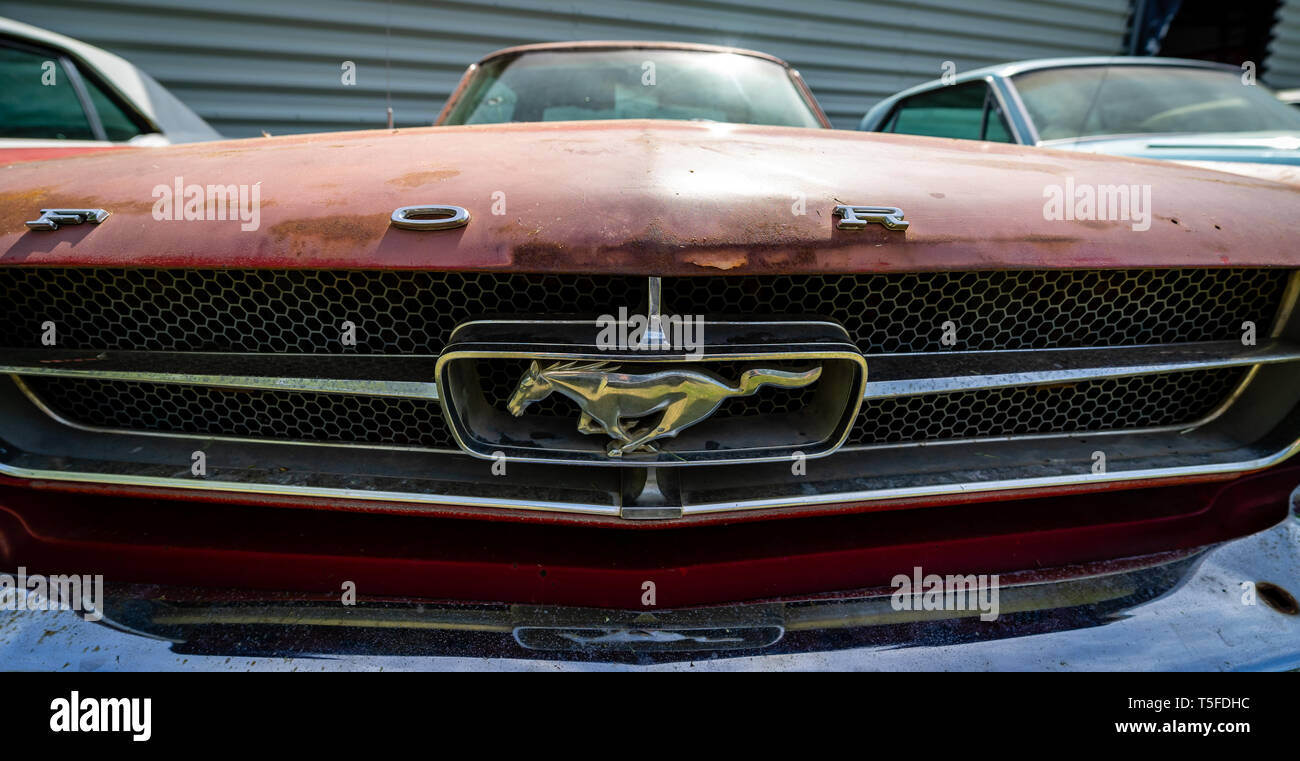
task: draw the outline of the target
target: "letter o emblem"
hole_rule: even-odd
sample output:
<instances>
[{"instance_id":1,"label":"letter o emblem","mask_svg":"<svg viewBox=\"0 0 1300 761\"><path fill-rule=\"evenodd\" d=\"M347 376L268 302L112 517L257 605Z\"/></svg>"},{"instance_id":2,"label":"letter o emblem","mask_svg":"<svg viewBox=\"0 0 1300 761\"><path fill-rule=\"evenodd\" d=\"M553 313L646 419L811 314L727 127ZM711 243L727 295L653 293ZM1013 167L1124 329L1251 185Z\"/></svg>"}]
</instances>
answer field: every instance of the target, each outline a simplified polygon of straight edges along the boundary
<instances>
[{"instance_id":1,"label":"letter o emblem","mask_svg":"<svg viewBox=\"0 0 1300 761\"><path fill-rule=\"evenodd\" d=\"M415 230L442 230L458 228L467 225L470 219L470 213L463 207L447 205L421 205L396 208L391 217L391 225L400 229Z\"/></svg>"}]
</instances>

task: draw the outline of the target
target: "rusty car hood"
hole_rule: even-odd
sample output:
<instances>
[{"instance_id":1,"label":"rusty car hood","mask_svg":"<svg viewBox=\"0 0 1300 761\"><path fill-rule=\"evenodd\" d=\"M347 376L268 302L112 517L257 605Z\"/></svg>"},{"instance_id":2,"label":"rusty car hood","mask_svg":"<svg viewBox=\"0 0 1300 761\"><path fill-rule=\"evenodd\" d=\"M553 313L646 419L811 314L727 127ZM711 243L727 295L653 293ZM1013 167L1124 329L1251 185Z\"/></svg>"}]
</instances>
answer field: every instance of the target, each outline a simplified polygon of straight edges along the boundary
<instances>
[{"instance_id":1,"label":"rusty car hood","mask_svg":"<svg viewBox=\"0 0 1300 761\"><path fill-rule=\"evenodd\" d=\"M1300 189L1258 179L1166 163L976 142L844 131L639 120L425 128L264 138L99 154L0 167L0 265L386 268L612 272L668 275L1016 268L1175 266L1294 266L1300 262L1291 228L1300 210ZM238 220L155 220L156 189L178 183L257 185L261 204L257 229L243 230ZM1137 231L1129 221L1054 220L1044 214L1046 188L1118 184L1151 187L1151 229ZM455 204L472 212L467 227L434 232L394 229L389 217L397 206ZM830 214L837 204L899 206L912 226L904 232L873 225L862 231L838 231ZM22 224L47 207L104 208L113 214L105 223L31 232Z\"/></svg>"}]
</instances>

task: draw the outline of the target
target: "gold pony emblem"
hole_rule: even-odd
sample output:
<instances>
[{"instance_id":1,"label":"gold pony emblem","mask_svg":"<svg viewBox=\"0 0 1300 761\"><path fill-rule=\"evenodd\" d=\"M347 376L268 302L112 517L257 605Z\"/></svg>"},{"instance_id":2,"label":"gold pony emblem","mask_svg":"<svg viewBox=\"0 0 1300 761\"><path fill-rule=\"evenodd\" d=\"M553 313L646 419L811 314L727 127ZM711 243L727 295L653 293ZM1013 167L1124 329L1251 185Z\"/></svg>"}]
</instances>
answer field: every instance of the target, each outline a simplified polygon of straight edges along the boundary
<instances>
[{"instance_id":1,"label":"gold pony emblem","mask_svg":"<svg viewBox=\"0 0 1300 761\"><path fill-rule=\"evenodd\" d=\"M621 373L611 362L559 362L543 368L534 360L520 380L507 405L512 415L521 416L528 405L558 392L574 400L582 408L577 431L587 434L606 434L612 438L606 453L612 458L638 451L659 451L650 443L659 439L674 437L683 430L709 417L727 398L752 395L764 385L793 388L810 385L820 377L821 367L802 372L756 369L746 370L735 387L711 375L695 370L667 370L644 374ZM655 425L636 428L625 425L623 420L636 420L657 412L663 413Z\"/></svg>"}]
</instances>

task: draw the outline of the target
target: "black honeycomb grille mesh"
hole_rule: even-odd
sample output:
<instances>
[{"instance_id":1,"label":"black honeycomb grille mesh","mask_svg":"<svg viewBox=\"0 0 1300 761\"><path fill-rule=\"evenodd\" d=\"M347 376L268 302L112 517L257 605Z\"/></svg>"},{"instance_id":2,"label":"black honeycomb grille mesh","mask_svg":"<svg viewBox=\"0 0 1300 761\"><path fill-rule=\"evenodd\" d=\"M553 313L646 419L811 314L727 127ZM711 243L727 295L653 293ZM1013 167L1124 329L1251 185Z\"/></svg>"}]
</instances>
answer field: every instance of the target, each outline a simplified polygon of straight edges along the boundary
<instances>
[{"instance_id":1,"label":"black honeycomb grille mesh","mask_svg":"<svg viewBox=\"0 0 1300 761\"><path fill-rule=\"evenodd\" d=\"M456 325L466 320L498 315L613 314L620 306L637 307L644 293L644 277L376 271L65 269L0 267L0 346L37 347L45 320L56 322L62 348L172 351L438 353ZM1281 300L1289 270L1195 269L706 277L664 279L664 302L670 311L717 316L815 315L840 321L865 353L1015 349L1228 340L1239 336L1242 321L1252 320L1264 334ZM357 347L340 345L340 324L346 320L357 325ZM954 322L958 344L944 346L942 323Z\"/></svg>"},{"instance_id":2,"label":"black honeycomb grille mesh","mask_svg":"<svg viewBox=\"0 0 1300 761\"><path fill-rule=\"evenodd\" d=\"M456 444L442 417L440 403L420 400L308 393L229 390L182 385L61 378L29 378L33 391L57 413L84 425L170 433L320 442L380 444L455 449Z\"/></svg>"},{"instance_id":3,"label":"black honeycomb grille mesh","mask_svg":"<svg viewBox=\"0 0 1300 761\"><path fill-rule=\"evenodd\" d=\"M832 318L843 324L864 354L885 353L1117 346L1238 339L1243 321L1255 321L1259 334L1265 335L1280 302L1290 271L1254 269L1166 269L1094 271L1005 271L954 273L758 276L675 278L664 281L664 302L670 308L693 314L722 315L806 314ZM951 322L956 344L944 345L944 322Z\"/></svg>"},{"instance_id":4,"label":"black honeycomb grille mesh","mask_svg":"<svg viewBox=\"0 0 1300 761\"><path fill-rule=\"evenodd\" d=\"M642 303L645 278L481 273L9 268L0 268L0 346L38 347L44 320L57 322L60 348L170 351L437 353L460 322L497 315L606 314ZM1290 271L1249 269L1073 271L665 278L666 309L715 316L815 315L840 321L865 353L1018 349L1228 340L1239 338L1242 321L1255 321L1259 335L1268 333ZM455 446L434 402L280 392L247 392L158 384L44 378L29 383L61 415L87 425L196 434L449 448ZM875 401L865 404L848 442L862 444L1004 435L1125 429L1192 422L1213 409L1239 381L1243 371L1225 369L1093 382L1043 389L1024 388ZM808 390L769 390L719 409L718 417L789 411L802 407ZM498 403L512 391L522 366L491 369L483 379L484 393ZM556 396L529 413L577 415L573 404ZM344 349L338 339L342 320L356 323L358 346ZM957 345L942 344L944 321L956 325Z\"/></svg>"},{"instance_id":5,"label":"black honeycomb grille mesh","mask_svg":"<svg viewBox=\"0 0 1300 761\"><path fill-rule=\"evenodd\" d=\"M0 318L6 332L0 346L39 347L43 321L56 322L61 348L126 350L397 354L438 354L455 327L466 320L502 315L605 314L621 305L636 307L644 290L645 278L495 273L447 273L396 271L313 271L0 268ZM343 322L355 324L356 347L341 344Z\"/></svg>"},{"instance_id":6,"label":"black honeycomb grille mesh","mask_svg":"<svg viewBox=\"0 0 1300 761\"><path fill-rule=\"evenodd\" d=\"M847 444L870 444L1016 435L1123 430L1191 423L1212 412L1244 377L1245 368L1222 369L1142 376L1041 387L1023 387L872 400L865 400Z\"/></svg>"}]
</instances>

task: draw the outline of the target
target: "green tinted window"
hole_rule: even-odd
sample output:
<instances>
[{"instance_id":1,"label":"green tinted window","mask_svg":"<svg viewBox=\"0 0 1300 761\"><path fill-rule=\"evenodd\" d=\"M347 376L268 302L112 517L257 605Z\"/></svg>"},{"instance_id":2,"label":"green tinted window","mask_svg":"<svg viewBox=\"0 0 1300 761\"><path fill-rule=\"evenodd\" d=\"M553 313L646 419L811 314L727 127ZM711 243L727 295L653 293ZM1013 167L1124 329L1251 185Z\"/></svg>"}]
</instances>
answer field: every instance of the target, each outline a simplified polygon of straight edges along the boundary
<instances>
[{"instance_id":1,"label":"green tinted window","mask_svg":"<svg viewBox=\"0 0 1300 761\"><path fill-rule=\"evenodd\" d=\"M984 139L991 142L1013 143L1014 139L1003 116L1002 110L997 104L996 100L990 96L987 122Z\"/></svg>"},{"instance_id":2,"label":"green tinted window","mask_svg":"<svg viewBox=\"0 0 1300 761\"><path fill-rule=\"evenodd\" d=\"M30 51L0 46L0 136L13 138L68 139L88 140L95 139L78 97L57 57Z\"/></svg>"},{"instance_id":3,"label":"green tinted window","mask_svg":"<svg viewBox=\"0 0 1300 761\"><path fill-rule=\"evenodd\" d=\"M897 109L890 131L905 134L979 140L982 133L986 85L980 82L946 87L913 96L902 102Z\"/></svg>"},{"instance_id":4,"label":"green tinted window","mask_svg":"<svg viewBox=\"0 0 1300 761\"><path fill-rule=\"evenodd\" d=\"M1009 143L1014 141L995 99L990 96L987 85L983 82L973 82L960 85L945 87L913 96L905 100L897 106L887 131L904 134L962 139L983 140Z\"/></svg>"},{"instance_id":5,"label":"green tinted window","mask_svg":"<svg viewBox=\"0 0 1300 761\"><path fill-rule=\"evenodd\" d=\"M128 113L123 110L97 83L83 75L84 82L94 108L100 119L108 141L126 141L145 132Z\"/></svg>"}]
</instances>

